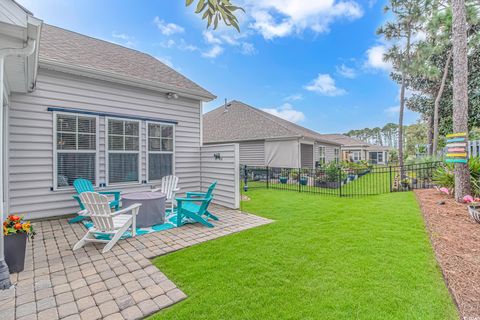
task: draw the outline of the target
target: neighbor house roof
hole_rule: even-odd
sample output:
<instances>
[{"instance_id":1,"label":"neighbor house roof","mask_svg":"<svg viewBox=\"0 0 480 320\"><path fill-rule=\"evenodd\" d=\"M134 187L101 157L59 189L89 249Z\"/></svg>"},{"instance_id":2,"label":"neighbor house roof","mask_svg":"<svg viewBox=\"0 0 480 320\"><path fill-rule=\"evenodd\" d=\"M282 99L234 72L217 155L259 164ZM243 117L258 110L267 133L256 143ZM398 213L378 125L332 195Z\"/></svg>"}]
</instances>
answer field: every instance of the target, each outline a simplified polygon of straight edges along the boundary
<instances>
[{"instance_id":1,"label":"neighbor house roof","mask_svg":"<svg viewBox=\"0 0 480 320\"><path fill-rule=\"evenodd\" d=\"M364 141L354 138L348 136L343 134L323 134L322 136L326 139L334 141L341 144L345 147L353 147L364 148L369 150L380 151L387 151L391 149L390 147L374 145Z\"/></svg>"},{"instance_id":2,"label":"neighbor house roof","mask_svg":"<svg viewBox=\"0 0 480 320\"><path fill-rule=\"evenodd\" d=\"M203 118L203 136L204 142L209 143L243 141L284 138L308 138L317 141L332 144L341 145L335 142L327 140L321 134L283 119L261 110L238 101L232 101L226 106L221 106L205 114Z\"/></svg>"},{"instance_id":3,"label":"neighbor house roof","mask_svg":"<svg viewBox=\"0 0 480 320\"><path fill-rule=\"evenodd\" d=\"M40 45L40 62L64 65L70 67L80 67L85 70L100 71L117 77L126 77L132 81L141 81L157 85L164 86L168 89L178 90L178 93L186 92L203 97L211 101L215 96L195 83L150 55L106 41L101 40L53 26L44 23L42 30Z\"/></svg>"}]
</instances>

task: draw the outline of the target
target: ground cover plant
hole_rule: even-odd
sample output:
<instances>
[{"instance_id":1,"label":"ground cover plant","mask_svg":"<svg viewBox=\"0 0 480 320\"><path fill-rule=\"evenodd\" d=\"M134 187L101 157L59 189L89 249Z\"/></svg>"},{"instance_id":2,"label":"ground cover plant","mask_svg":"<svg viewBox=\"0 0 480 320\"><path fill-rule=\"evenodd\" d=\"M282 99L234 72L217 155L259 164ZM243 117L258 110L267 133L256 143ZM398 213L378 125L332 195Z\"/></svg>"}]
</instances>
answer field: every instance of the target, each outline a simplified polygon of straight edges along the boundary
<instances>
[{"instance_id":1,"label":"ground cover plant","mask_svg":"<svg viewBox=\"0 0 480 320\"><path fill-rule=\"evenodd\" d=\"M274 220L274 223L208 242L155 259L154 263L188 295L187 299L153 316L152 319L412 319L458 319L457 312L443 280L431 248L417 203L411 192L387 194L356 199L340 198L288 191L253 189L247 193L249 200L242 203L242 209Z\"/></svg>"}]
</instances>

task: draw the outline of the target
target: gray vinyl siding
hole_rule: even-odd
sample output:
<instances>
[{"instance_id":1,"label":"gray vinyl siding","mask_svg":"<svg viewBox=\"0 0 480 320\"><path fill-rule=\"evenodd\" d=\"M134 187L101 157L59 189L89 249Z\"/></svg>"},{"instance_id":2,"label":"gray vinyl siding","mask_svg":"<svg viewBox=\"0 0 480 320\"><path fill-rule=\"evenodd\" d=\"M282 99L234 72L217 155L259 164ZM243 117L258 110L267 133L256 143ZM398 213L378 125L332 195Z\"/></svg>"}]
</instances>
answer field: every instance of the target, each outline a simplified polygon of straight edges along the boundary
<instances>
[{"instance_id":1,"label":"gray vinyl siding","mask_svg":"<svg viewBox=\"0 0 480 320\"><path fill-rule=\"evenodd\" d=\"M322 143L316 142L314 148L314 156L315 162L318 161L319 157L319 149L320 145L325 147L325 151L326 163L328 163L332 161L334 161L335 157L335 151L334 151L336 148L341 149L341 146L326 144L327 143ZM341 159L341 152L340 154L340 161Z\"/></svg>"},{"instance_id":2,"label":"gray vinyl siding","mask_svg":"<svg viewBox=\"0 0 480 320\"><path fill-rule=\"evenodd\" d=\"M240 203L239 180L239 171L240 167L239 158L239 144L219 144L217 145L204 145L201 149L201 185L202 191L206 191L213 181L217 181L217 185L214 194L214 198L213 202L220 205L235 209L239 208ZM215 158L214 154L220 154L220 159Z\"/></svg>"},{"instance_id":3,"label":"gray vinyl siding","mask_svg":"<svg viewBox=\"0 0 480 320\"><path fill-rule=\"evenodd\" d=\"M247 141L239 143L240 160L240 164L244 165L253 166L265 166L265 143L264 139L259 141Z\"/></svg>"},{"instance_id":4,"label":"gray vinyl siding","mask_svg":"<svg viewBox=\"0 0 480 320\"><path fill-rule=\"evenodd\" d=\"M9 174L10 212L26 214L28 218L36 218L60 215L76 212L78 208L72 197L74 189L51 191L53 184L53 142L53 113L46 110L48 107L69 108L134 116L139 116L178 121L175 130L175 173L179 178L179 186L182 192L200 189L200 101L183 98L176 100L167 100L163 94L156 92L134 88L117 84L40 69L36 91L28 94L12 94L9 113ZM105 117L99 116L99 174L98 179L100 183L106 182L105 162ZM142 155L146 148L146 129L142 121L141 140L141 181L147 180L146 157ZM143 184L110 186L103 190L120 190L124 192L130 192L150 189L151 185Z\"/></svg>"},{"instance_id":5,"label":"gray vinyl siding","mask_svg":"<svg viewBox=\"0 0 480 320\"><path fill-rule=\"evenodd\" d=\"M314 164L313 157L313 149L314 145L308 144L301 144L301 167L304 168L313 168Z\"/></svg>"}]
</instances>

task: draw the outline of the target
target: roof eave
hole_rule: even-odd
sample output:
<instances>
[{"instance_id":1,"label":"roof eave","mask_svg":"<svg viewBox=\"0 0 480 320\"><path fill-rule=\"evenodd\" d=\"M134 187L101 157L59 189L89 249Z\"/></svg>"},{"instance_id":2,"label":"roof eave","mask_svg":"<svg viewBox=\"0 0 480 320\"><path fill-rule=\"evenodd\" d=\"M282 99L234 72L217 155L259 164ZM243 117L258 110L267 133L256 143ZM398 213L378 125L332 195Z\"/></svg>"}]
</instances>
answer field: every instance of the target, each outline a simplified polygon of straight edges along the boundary
<instances>
[{"instance_id":1,"label":"roof eave","mask_svg":"<svg viewBox=\"0 0 480 320\"><path fill-rule=\"evenodd\" d=\"M141 79L130 76L126 76L111 72L80 66L75 66L49 59L40 58L39 64L41 68L56 71L102 80L150 90L157 91L164 93L169 92L174 92L182 96L207 102L211 101L217 97L209 92L200 92L200 91L182 88L166 84Z\"/></svg>"}]
</instances>

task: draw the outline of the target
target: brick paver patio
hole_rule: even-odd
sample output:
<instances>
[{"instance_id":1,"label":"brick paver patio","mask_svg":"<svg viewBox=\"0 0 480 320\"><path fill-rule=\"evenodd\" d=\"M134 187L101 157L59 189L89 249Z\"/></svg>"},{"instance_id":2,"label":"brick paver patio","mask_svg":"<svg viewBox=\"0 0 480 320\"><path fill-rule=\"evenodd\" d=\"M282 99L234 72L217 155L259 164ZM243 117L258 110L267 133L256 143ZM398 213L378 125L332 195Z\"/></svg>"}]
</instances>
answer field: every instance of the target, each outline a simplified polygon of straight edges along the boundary
<instances>
[{"instance_id":1,"label":"brick paver patio","mask_svg":"<svg viewBox=\"0 0 480 320\"><path fill-rule=\"evenodd\" d=\"M44 320L67 319L139 319L156 312L186 298L185 294L159 270L149 262L151 258L203 242L271 222L267 219L214 205L213 211L221 220L215 222L216 228L207 228L198 224L190 225L119 241L109 253L101 254L103 245L89 244L73 253L72 247L86 232L82 224L68 224L66 219L35 222L37 237L27 245L27 259L24 271L11 277L15 286L8 290L0 291L0 319L5 320L17 319L22 320L33 319Z\"/></svg>"}]
</instances>

